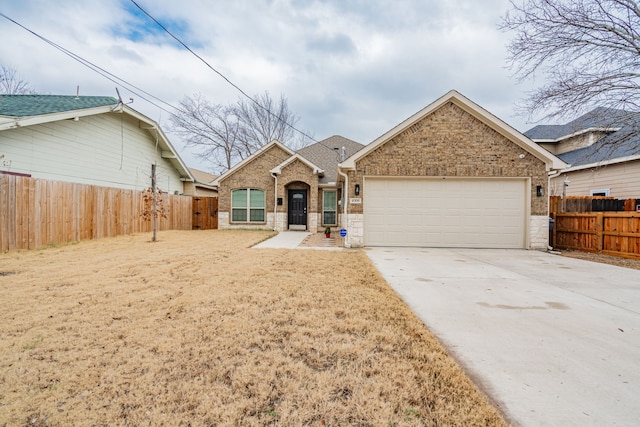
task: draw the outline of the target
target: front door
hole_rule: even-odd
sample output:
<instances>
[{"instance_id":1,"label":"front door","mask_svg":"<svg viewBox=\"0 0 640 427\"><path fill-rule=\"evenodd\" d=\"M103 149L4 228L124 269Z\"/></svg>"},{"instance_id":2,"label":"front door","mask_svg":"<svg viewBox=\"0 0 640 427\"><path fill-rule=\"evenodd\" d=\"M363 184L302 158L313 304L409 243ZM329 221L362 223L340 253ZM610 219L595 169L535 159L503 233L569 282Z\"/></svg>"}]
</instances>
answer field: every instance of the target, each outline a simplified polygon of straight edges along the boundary
<instances>
[{"instance_id":1,"label":"front door","mask_svg":"<svg viewBox=\"0 0 640 427\"><path fill-rule=\"evenodd\" d=\"M290 230L306 230L307 222L307 190L289 190L288 195L288 221Z\"/></svg>"}]
</instances>

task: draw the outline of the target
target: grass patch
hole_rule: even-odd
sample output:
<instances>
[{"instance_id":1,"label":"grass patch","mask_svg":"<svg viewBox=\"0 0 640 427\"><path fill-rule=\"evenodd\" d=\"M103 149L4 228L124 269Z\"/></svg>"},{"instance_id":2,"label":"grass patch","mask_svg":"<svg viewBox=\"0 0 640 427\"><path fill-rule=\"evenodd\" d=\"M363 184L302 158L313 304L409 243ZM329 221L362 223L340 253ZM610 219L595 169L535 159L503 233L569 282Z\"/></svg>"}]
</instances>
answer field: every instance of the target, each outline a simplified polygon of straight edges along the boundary
<instances>
[{"instance_id":1,"label":"grass patch","mask_svg":"<svg viewBox=\"0 0 640 427\"><path fill-rule=\"evenodd\" d=\"M506 425L500 415L417 318L383 280L362 251L308 251L249 248L272 233L263 231L162 232L162 241L149 246L147 234L99 240L38 251L3 254L3 267L21 274L0 278L0 425L24 425L26 419L52 426L75 425L486 425Z\"/></svg>"}]
</instances>

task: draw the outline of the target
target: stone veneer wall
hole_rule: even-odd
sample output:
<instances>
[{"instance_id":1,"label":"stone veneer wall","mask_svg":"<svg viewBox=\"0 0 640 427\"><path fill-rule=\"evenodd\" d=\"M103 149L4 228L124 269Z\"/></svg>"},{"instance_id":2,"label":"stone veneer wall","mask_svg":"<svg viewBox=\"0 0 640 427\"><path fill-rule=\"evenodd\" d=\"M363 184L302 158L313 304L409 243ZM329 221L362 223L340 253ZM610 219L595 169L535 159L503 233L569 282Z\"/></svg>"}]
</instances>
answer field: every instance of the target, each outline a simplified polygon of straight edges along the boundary
<instances>
[{"instance_id":1,"label":"stone veneer wall","mask_svg":"<svg viewBox=\"0 0 640 427\"><path fill-rule=\"evenodd\" d=\"M548 218L548 177L545 164L505 137L468 113L450 101L401 133L380 146L356 163L356 171L347 171L349 179L349 193L346 198L347 202L353 196L353 189L356 183L364 189L363 182L365 176L391 177L395 176L424 177L446 176L455 177L531 177L530 198L531 202L528 247L541 247L543 238L539 227L534 225L542 222L538 217ZM349 204L347 222L350 226L348 242L353 246L363 246L363 210L366 194L361 192L362 204ZM545 197L536 197L536 185L541 185L545 191ZM520 158L520 154L525 154L524 158Z\"/></svg>"}]
</instances>

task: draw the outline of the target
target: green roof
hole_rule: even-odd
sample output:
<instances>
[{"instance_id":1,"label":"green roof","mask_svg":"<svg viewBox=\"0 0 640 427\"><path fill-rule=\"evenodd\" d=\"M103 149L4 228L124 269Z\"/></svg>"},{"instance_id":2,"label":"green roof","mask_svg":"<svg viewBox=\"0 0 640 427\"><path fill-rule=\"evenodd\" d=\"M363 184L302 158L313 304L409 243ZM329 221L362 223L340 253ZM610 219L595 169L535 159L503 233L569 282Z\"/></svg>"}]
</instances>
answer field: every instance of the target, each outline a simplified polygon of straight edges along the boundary
<instances>
[{"instance_id":1,"label":"green roof","mask_svg":"<svg viewBox=\"0 0 640 427\"><path fill-rule=\"evenodd\" d=\"M117 104L118 100L112 97L106 96L81 96L43 95L0 95L0 115L4 116L19 117L28 117L54 113L92 108Z\"/></svg>"}]
</instances>

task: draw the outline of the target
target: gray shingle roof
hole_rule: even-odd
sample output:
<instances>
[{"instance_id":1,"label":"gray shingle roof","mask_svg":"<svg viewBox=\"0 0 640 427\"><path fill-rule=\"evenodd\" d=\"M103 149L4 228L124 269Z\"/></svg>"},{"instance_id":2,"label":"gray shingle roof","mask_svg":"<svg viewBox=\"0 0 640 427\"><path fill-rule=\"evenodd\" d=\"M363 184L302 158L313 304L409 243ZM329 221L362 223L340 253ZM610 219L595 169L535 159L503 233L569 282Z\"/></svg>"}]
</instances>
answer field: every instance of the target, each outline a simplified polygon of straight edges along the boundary
<instances>
[{"instance_id":1,"label":"gray shingle roof","mask_svg":"<svg viewBox=\"0 0 640 427\"><path fill-rule=\"evenodd\" d=\"M325 171L324 177L321 178L319 182L323 184L337 181L337 166L341 161L341 149L345 146L345 159L351 156L364 147L364 145L338 135L335 135L311 145L304 147L296 152Z\"/></svg>"},{"instance_id":2,"label":"gray shingle roof","mask_svg":"<svg viewBox=\"0 0 640 427\"><path fill-rule=\"evenodd\" d=\"M637 113L630 113L622 110L599 107L589 112L566 124L560 125L538 125L525 132L524 135L534 140L553 139L564 137L589 128L618 128L624 126Z\"/></svg>"},{"instance_id":3,"label":"gray shingle roof","mask_svg":"<svg viewBox=\"0 0 640 427\"><path fill-rule=\"evenodd\" d=\"M640 154L640 113L601 107L593 110L564 125L539 125L525 132L524 135L534 140L554 140L571 135L580 131L592 128L620 129L602 138L590 146L581 148L558 155L559 158L573 166L578 166L606 161Z\"/></svg>"},{"instance_id":4,"label":"gray shingle roof","mask_svg":"<svg viewBox=\"0 0 640 427\"><path fill-rule=\"evenodd\" d=\"M0 115L4 116L19 117L29 117L53 113L64 112L117 104L118 100L112 97L104 96L82 96L44 95L0 95Z\"/></svg>"}]
</instances>

